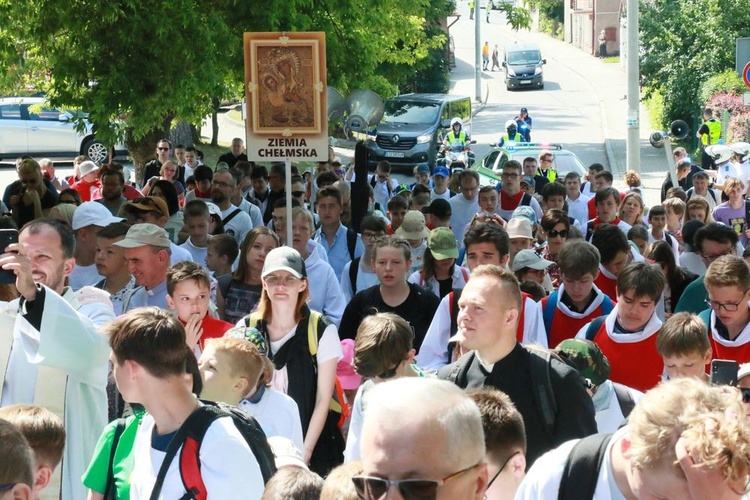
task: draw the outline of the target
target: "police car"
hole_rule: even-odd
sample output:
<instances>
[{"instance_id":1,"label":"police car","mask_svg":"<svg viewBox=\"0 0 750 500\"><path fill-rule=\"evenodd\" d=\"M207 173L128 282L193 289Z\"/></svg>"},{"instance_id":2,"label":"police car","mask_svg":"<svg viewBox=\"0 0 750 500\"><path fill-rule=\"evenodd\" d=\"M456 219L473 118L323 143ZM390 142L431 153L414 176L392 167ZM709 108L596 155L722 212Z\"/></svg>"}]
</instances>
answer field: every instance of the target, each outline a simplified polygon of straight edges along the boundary
<instances>
[{"instance_id":1,"label":"police car","mask_svg":"<svg viewBox=\"0 0 750 500\"><path fill-rule=\"evenodd\" d=\"M564 177L567 173L572 171L576 172L582 177L587 174L587 169L578 157L572 152L563 148L562 144L534 143L520 143L510 142L501 147L495 147L480 160L476 161L471 168L478 172L480 179L480 185L497 185L501 180L502 169L506 162L512 159L518 161L522 166L524 158L531 157L538 159L542 151L549 151L553 156L553 168L557 171L558 177Z\"/></svg>"}]
</instances>

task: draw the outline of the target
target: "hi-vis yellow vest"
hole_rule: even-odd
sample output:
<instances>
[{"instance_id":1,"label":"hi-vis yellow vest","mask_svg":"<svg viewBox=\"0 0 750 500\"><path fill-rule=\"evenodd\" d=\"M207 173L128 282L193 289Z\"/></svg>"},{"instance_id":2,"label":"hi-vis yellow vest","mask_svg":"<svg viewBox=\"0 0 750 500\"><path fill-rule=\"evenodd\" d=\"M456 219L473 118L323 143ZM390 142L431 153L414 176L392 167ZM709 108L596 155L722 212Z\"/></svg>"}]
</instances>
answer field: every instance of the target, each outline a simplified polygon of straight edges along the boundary
<instances>
[{"instance_id":1,"label":"hi-vis yellow vest","mask_svg":"<svg viewBox=\"0 0 750 500\"><path fill-rule=\"evenodd\" d=\"M709 128L709 134L701 134L701 142L703 146L717 144L720 138L722 129L721 122L714 118L712 118L703 123Z\"/></svg>"}]
</instances>

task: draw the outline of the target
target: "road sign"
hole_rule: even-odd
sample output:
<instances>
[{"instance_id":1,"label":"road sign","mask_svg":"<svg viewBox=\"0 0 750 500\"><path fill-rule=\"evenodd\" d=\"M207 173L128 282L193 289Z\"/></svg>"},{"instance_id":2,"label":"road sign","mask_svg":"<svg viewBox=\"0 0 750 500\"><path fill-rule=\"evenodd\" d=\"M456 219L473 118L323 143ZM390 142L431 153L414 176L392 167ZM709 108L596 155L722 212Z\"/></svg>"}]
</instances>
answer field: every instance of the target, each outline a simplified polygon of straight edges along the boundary
<instances>
[{"instance_id":1,"label":"road sign","mask_svg":"<svg viewBox=\"0 0 750 500\"><path fill-rule=\"evenodd\" d=\"M748 62L744 67L742 74L742 76L743 80L746 85L746 86L750 87L750 62Z\"/></svg>"},{"instance_id":2,"label":"road sign","mask_svg":"<svg viewBox=\"0 0 750 500\"><path fill-rule=\"evenodd\" d=\"M750 106L750 93L744 93L743 96L743 105L748 106Z\"/></svg>"},{"instance_id":3,"label":"road sign","mask_svg":"<svg viewBox=\"0 0 750 500\"><path fill-rule=\"evenodd\" d=\"M248 160L261 162L278 161L326 161L328 157L328 130L326 95L326 61L325 32L257 32L244 34L245 62L245 82L248 110L246 122Z\"/></svg>"}]
</instances>

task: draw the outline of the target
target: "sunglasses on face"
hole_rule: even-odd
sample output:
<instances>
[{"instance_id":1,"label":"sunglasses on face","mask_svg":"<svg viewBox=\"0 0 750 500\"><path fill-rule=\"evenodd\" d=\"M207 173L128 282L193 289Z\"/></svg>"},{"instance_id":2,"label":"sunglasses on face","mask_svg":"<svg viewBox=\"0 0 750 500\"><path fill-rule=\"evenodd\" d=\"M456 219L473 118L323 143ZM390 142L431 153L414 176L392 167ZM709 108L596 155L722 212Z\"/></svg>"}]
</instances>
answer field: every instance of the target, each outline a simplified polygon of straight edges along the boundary
<instances>
[{"instance_id":1,"label":"sunglasses on face","mask_svg":"<svg viewBox=\"0 0 750 500\"><path fill-rule=\"evenodd\" d=\"M551 230L547 232L548 237L551 238L561 237L562 238L567 238L568 234L568 230L554 231L556 230Z\"/></svg>"},{"instance_id":2,"label":"sunglasses on face","mask_svg":"<svg viewBox=\"0 0 750 500\"><path fill-rule=\"evenodd\" d=\"M305 191L292 191L292 196L296 198L304 196L306 194Z\"/></svg>"},{"instance_id":3,"label":"sunglasses on face","mask_svg":"<svg viewBox=\"0 0 750 500\"><path fill-rule=\"evenodd\" d=\"M417 500L434 500L437 495L437 491L439 487L475 468L482 462L454 473L440 480L411 479L399 480L391 480L377 477L361 475L352 478L359 499L376 500L384 498L387 494L392 485L397 487L403 498Z\"/></svg>"},{"instance_id":4,"label":"sunglasses on face","mask_svg":"<svg viewBox=\"0 0 750 500\"><path fill-rule=\"evenodd\" d=\"M742 399L743 403L750 403L750 388L740 388L741 393L742 395Z\"/></svg>"}]
</instances>

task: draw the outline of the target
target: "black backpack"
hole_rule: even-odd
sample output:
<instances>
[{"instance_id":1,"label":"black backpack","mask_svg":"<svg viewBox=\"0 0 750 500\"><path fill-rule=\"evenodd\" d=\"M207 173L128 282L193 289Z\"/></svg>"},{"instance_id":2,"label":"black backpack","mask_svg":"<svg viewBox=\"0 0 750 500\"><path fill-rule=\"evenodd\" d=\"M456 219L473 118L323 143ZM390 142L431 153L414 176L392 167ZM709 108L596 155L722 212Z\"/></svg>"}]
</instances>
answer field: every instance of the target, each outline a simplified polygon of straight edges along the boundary
<instances>
[{"instance_id":1,"label":"black backpack","mask_svg":"<svg viewBox=\"0 0 750 500\"><path fill-rule=\"evenodd\" d=\"M362 258L359 257L352 259L349 269L349 277L351 284L353 295L357 293L357 285L356 283L358 274L360 259Z\"/></svg>"},{"instance_id":2,"label":"black backpack","mask_svg":"<svg viewBox=\"0 0 750 500\"><path fill-rule=\"evenodd\" d=\"M152 500L158 500L169 466L181 447L179 468L183 484L187 492L180 500L187 500L203 494L202 498L206 498L205 486L200 473L200 463L199 456L201 443L210 425L218 418L227 416L231 417L237 429L246 441L257 461L265 484L276 472L275 459L265 434L256 420L246 412L229 405L202 400L203 406L193 412L177 431L168 445L164 459L158 473L150 498Z\"/></svg>"},{"instance_id":3,"label":"black backpack","mask_svg":"<svg viewBox=\"0 0 750 500\"><path fill-rule=\"evenodd\" d=\"M565 463L558 491L558 500L589 500L593 499L600 471L604 458L606 449L612 438L612 434L595 434L584 438L574 445Z\"/></svg>"},{"instance_id":4,"label":"black backpack","mask_svg":"<svg viewBox=\"0 0 750 500\"><path fill-rule=\"evenodd\" d=\"M347 228L347 247L350 258L352 261L355 257L356 244L358 235L357 232L350 228Z\"/></svg>"}]
</instances>

